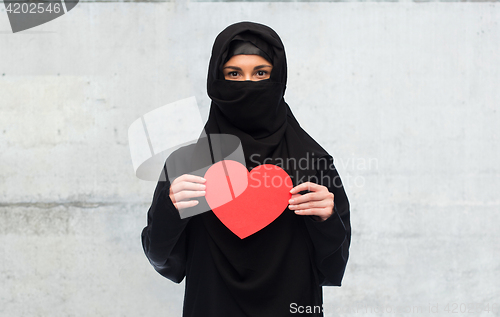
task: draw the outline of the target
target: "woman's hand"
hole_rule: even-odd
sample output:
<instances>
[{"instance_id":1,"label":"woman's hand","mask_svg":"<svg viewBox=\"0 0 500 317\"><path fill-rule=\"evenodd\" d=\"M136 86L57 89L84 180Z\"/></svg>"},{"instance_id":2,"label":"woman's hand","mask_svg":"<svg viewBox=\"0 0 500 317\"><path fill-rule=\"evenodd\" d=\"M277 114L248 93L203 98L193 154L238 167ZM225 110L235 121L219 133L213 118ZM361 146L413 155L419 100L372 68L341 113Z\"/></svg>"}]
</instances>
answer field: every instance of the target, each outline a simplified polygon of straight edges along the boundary
<instances>
[{"instance_id":1,"label":"woman's hand","mask_svg":"<svg viewBox=\"0 0 500 317\"><path fill-rule=\"evenodd\" d=\"M328 188L324 186L309 182L305 182L291 189L292 198L289 201L289 209L294 210L297 215L308 215L313 216L314 219L318 221L324 221L330 217L333 213L334 201L334 197L333 193L329 192ZM306 190L310 191L309 193L302 195L298 193Z\"/></svg>"},{"instance_id":2,"label":"woman's hand","mask_svg":"<svg viewBox=\"0 0 500 317\"><path fill-rule=\"evenodd\" d=\"M206 180L204 178L197 176L188 174L184 174L173 181L170 188L169 196L173 203L175 207L179 210L195 206L199 203L197 200L189 200L192 198L205 196L206 190L205 192L206 187L204 184Z\"/></svg>"}]
</instances>

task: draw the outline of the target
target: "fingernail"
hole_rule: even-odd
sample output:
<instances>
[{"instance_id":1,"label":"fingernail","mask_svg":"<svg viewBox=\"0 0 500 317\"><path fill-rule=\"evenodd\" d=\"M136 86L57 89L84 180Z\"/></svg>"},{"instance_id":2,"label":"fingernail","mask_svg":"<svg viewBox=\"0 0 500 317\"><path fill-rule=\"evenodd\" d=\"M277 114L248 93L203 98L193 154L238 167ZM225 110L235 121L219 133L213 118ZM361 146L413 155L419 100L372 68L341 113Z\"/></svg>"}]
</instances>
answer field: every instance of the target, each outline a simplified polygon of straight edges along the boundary
<instances>
[{"instance_id":1,"label":"fingernail","mask_svg":"<svg viewBox=\"0 0 500 317\"><path fill-rule=\"evenodd\" d=\"M294 199L290 199L289 202L291 204L295 203L294 202Z\"/></svg>"}]
</instances>

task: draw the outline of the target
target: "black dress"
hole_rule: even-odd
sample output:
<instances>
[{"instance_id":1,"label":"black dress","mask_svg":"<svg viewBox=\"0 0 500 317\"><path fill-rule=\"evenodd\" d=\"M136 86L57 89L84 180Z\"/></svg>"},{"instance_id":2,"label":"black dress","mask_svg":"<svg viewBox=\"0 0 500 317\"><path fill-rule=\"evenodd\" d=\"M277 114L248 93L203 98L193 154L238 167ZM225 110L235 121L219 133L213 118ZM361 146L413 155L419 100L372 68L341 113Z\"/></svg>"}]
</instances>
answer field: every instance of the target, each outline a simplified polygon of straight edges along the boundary
<instances>
[{"instance_id":1,"label":"black dress","mask_svg":"<svg viewBox=\"0 0 500 317\"><path fill-rule=\"evenodd\" d=\"M277 219L261 230L244 239L238 237L222 224L211 210L182 220L169 197L170 182L165 174L155 189L153 201L148 213L148 224L142 233L143 248L153 267L162 275L179 284L186 276L183 316L208 317L268 317L293 316L322 316L322 285L340 286L348 258L351 233L348 200L331 156L301 128L284 99L287 72L284 47L278 35L267 26L249 22L242 22L230 26L220 33L215 41L210 62L207 89L212 102L205 130L206 134L228 134L238 137L242 146L248 171L263 162L279 165L289 159L295 162L307 161L307 168L286 164L281 167L291 176L294 186L308 180L325 186L334 194L334 213L325 222L318 222L309 216L299 216L287 208ZM233 82L224 80L221 70L233 40L249 42L266 53L273 65L270 79L255 82ZM225 143L218 159L212 153L211 160L205 161L199 143L179 149L170 156L166 164L178 171L195 171L200 167L214 163L233 150ZM322 158L324 164L316 164L314 160ZM195 165L192 158L201 158Z\"/></svg>"},{"instance_id":2,"label":"black dress","mask_svg":"<svg viewBox=\"0 0 500 317\"><path fill-rule=\"evenodd\" d=\"M168 195L170 184L168 180L158 182L148 214L148 224L142 232L142 242L146 255L155 269L162 275L179 284L186 277L183 316L209 317L226 316L238 317L249 316L274 317L296 315L295 311L314 312L303 316L322 316L322 285L340 286L348 258L350 235L349 204L343 188L338 181L338 174L335 169L318 170L319 177L334 195L335 206L333 215L324 222L318 222L307 216L299 216L287 208L275 221L260 231L244 239L240 239L225 227L211 211L182 220Z\"/></svg>"}]
</instances>

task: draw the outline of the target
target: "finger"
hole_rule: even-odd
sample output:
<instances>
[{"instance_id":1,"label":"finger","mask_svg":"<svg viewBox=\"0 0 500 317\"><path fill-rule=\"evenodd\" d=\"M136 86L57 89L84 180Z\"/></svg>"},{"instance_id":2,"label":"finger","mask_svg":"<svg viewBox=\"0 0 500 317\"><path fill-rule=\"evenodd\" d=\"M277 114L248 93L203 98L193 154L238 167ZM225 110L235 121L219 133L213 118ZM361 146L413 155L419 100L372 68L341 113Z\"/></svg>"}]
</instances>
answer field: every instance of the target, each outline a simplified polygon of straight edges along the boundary
<instances>
[{"instance_id":1,"label":"finger","mask_svg":"<svg viewBox=\"0 0 500 317\"><path fill-rule=\"evenodd\" d=\"M308 202L300 204L293 205L289 205L289 209L294 210L301 210L322 208L331 207L333 206L333 202L322 200L320 201L316 201Z\"/></svg>"},{"instance_id":2,"label":"finger","mask_svg":"<svg viewBox=\"0 0 500 317\"><path fill-rule=\"evenodd\" d=\"M180 191L182 192L175 193L174 196L176 202L179 202L187 200L192 198L205 196L206 192L204 191Z\"/></svg>"},{"instance_id":3,"label":"finger","mask_svg":"<svg viewBox=\"0 0 500 317\"><path fill-rule=\"evenodd\" d=\"M332 209L327 207L328 208L310 208L306 209L294 210L294 212L298 215L306 215L317 216L323 218L327 218L331 216L333 214Z\"/></svg>"},{"instance_id":4,"label":"finger","mask_svg":"<svg viewBox=\"0 0 500 317\"><path fill-rule=\"evenodd\" d=\"M174 194L178 192L184 191L191 191L189 190L196 191L204 190L206 189L206 185L202 184L184 181L171 185L171 189Z\"/></svg>"},{"instance_id":5,"label":"finger","mask_svg":"<svg viewBox=\"0 0 500 317\"><path fill-rule=\"evenodd\" d=\"M334 196L333 193L329 192L312 192L310 193L293 197L289 200L289 204L290 204L294 205L311 201L320 201L324 200L329 201L333 201Z\"/></svg>"},{"instance_id":6,"label":"finger","mask_svg":"<svg viewBox=\"0 0 500 317\"><path fill-rule=\"evenodd\" d=\"M177 182L188 181L186 182L201 183L205 183L206 181L207 180L202 177L198 176L189 174L184 174L175 179L173 183L177 181Z\"/></svg>"},{"instance_id":7,"label":"finger","mask_svg":"<svg viewBox=\"0 0 500 317\"><path fill-rule=\"evenodd\" d=\"M291 197L291 199L294 199L303 196L300 194L293 194Z\"/></svg>"},{"instance_id":8,"label":"finger","mask_svg":"<svg viewBox=\"0 0 500 317\"><path fill-rule=\"evenodd\" d=\"M318 212L316 209L313 209L309 210L305 210L295 211L296 214L302 216L309 216L313 217L315 221L324 221L330 217L331 217L331 214Z\"/></svg>"},{"instance_id":9,"label":"finger","mask_svg":"<svg viewBox=\"0 0 500 317\"><path fill-rule=\"evenodd\" d=\"M295 213L299 215L317 215L317 212L313 212L315 211L312 209L303 209L301 210L294 210Z\"/></svg>"},{"instance_id":10,"label":"finger","mask_svg":"<svg viewBox=\"0 0 500 317\"><path fill-rule=\"evenodd\" d=\"M196 206L199 202L195 200L190 200L192 201L185 201L179 202L174 204L175 207L179 210L191 207Z\"/></svg>"},{"instance_id":11,"label":"finger","mask_svg":"<svg viewBox=\"0 0 500 317\"><path fill-rule=\"evenodd\" d=\"M296 186L290 190L290 193L294 194L305 190L313 191L317 191L321 189L323 186L326 190L326 187L321 185L316 184L311 182L306 182Z\"/></svg>"}]
</instances>

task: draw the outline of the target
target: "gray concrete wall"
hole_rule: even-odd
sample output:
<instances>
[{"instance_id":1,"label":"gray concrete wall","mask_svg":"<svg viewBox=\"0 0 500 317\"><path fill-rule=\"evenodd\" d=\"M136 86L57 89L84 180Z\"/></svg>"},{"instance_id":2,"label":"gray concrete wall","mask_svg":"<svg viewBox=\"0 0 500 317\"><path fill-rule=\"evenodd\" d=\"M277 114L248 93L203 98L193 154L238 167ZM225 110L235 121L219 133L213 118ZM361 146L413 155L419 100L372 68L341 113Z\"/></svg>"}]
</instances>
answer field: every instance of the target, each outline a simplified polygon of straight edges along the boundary
<instances>
[{"instance_id":1,"label":"gray concrete wall","mask_svg":"<svg viewBox=\"0 0 500 317\"><path fill-rule=\"evenodd\" d=\"M134 177L126 133L130 124L142 115L165 104L195 95L206 120L209 102L205 92L205 79L211 46L216 35L228 24L245 19L268 24L280 34L287 49L289 76L286 99L304 128L334 156L351 202L353 234L351 254L342 288L324 288L325 316L447 316L464 309L475 316L500 316L499 162L500 6L496 3L299 3L255 3L159 2L153 3L81 3L65 16L28 31L12 34L4 9L0 15L0 316L180 316L184 288L156 274L143 254L140 237L155 184ZM496 311L480 311L478 303Z\"/></svg>"}]
</instances>

